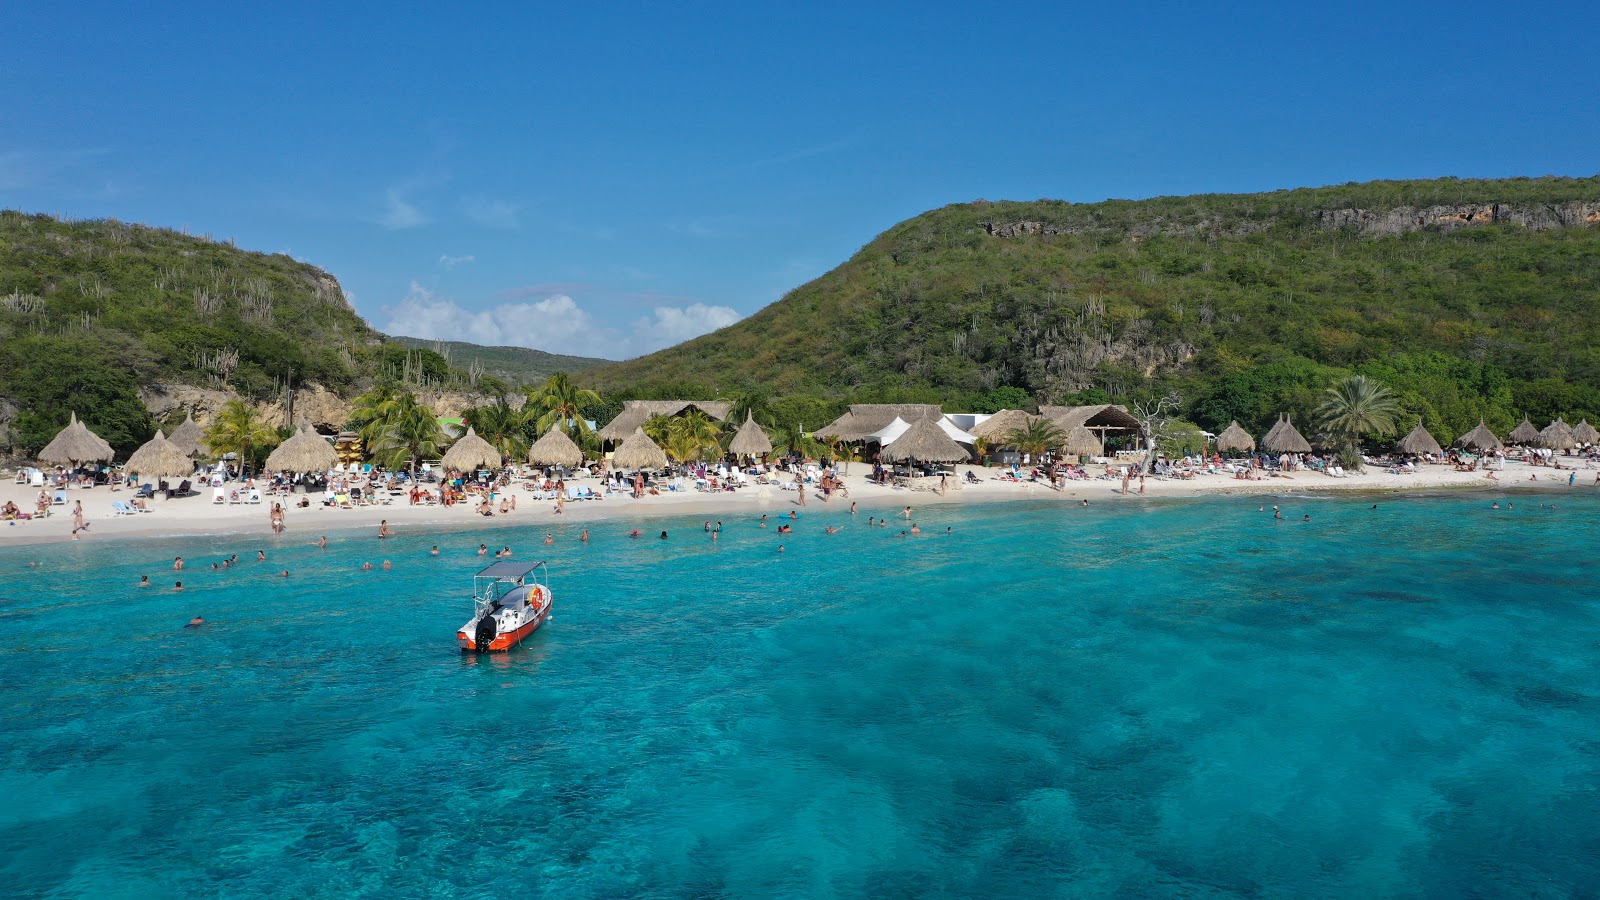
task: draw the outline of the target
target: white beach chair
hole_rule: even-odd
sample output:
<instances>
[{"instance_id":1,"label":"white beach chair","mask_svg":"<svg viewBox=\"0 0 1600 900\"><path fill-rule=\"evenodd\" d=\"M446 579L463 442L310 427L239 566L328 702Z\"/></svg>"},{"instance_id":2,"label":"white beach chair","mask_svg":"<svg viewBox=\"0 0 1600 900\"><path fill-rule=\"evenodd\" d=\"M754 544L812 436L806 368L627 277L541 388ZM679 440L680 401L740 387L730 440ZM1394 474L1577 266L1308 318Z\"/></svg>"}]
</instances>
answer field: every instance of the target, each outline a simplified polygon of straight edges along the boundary
<instances>
[{"instance_id":1,"label":"white beach chair","mask_svg":"<svg viewBox=\"0 0 1600 900\"><path fill-rule=\"evenodd\" d=\"M223 487L213 487L213 505L222 505L226 503L226 489Z\"/></svg>"},{"instance_id":2,"label":"white beach chair","mask_svg":"<svg viewBox=\"0 0 1600 900\"><path fill-rule=\"evenodd\" d=\"M119 516L131 516L135 515L135 509L131 505L124 501L113 501L112 506L114 517Z\"/></svg>"},{"instance_id":3,"label":"white beach chair","mask_svg":"<svg viewBox=\"0 0 1600 900\"><path fill-rule=\"evenodd\" d=\"M261 489L257 488L251 488L246 499L246 502L252 504L260 504L262 501Z\"/></svg>"}]
</instances>

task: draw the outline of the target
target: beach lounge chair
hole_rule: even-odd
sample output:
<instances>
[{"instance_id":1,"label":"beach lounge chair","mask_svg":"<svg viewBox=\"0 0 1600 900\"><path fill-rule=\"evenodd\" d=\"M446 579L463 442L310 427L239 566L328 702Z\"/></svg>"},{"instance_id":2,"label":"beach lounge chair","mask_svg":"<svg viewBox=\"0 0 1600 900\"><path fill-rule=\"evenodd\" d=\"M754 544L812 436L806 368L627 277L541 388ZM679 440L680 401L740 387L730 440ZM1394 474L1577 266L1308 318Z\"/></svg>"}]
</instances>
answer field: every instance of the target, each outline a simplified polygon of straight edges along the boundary
<instances>
[{"instance_id":1,"label":"beach lounge chair","mask_svg":"<svg viewBox=\"0 0 1600 900\"><path fill-rule=\"evenodd\" d=\"M52 497L52 505L67 505L67 493L65 489L54 490Z\"/></svg>"},{"instance_id":2,"label":"beach lounge chair","mask_svg":"<svg viewBox=\"0 0 1600 900\"><path fill-rule=\"evenodd\" d=\"M245 502L252 504L260 504L262 501L262 496L259 488L250 488Z\"/></svg>"},{"instance_id":3,"label":"beach lounge chair","mask_svg":"<svg viewBox=\"0 0 1600 900\"><path fill-rule=\"evenodd\" d=\"M222 487L213 487L213 499L212 503L215 505L222 505L226 503L226 489Z\"/></svg>"},{"instance_id":4,"label":"beach lounge chair","mask_svg":"<svg viewBox=\"0 0 1600 900\"><path fill-rule=\"evenodd\" d=\"M125 501L117 500L112 503L114 517L123 515L132 516L136 515L136 510Z\"/></svg>"},{"instance_id":5,"label":"beach lounge chair","mask_svg":"<svg viewBox=\"0 0 1600 900\"><path fill-rule=\"evenodd\" d=\"M147 483L140 486L135 496L141 499L153 499L155 495L155 488L151 485Z\"/></svg>"}]
</instances>

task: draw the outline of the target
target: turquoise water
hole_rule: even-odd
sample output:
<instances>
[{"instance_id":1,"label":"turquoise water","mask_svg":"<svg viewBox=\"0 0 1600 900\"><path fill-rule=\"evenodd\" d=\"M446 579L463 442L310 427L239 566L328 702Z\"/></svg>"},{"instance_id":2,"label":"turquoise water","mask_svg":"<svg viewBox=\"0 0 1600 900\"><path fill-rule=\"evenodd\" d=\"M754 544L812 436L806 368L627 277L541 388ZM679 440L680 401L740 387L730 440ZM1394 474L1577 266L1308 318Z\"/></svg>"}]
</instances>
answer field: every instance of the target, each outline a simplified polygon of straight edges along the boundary
<instances>
[{"instance_id":1,"label":"turquoise water","mask_svg":"<svg viewBox=\"0 0 1600 900\"><path fill-rule=\"evenodd\" d=\"M1600 501L1573 493L1548 511L1531 495L1498 512L1484 498L1281 500L1286 522L1239 498L1173 503L1019 504L917 511L923 537L865 527L866 509L837 536L820 529L849 515L812 509L785 542L743 517L710 544L698 519L640 520L650 539L623 538L634 522L591 524L593 543L540 546L544 528L486 534L554 566L555 618L518 651L488 659L461 655L451 637L466 616L478 534L350 535L319 551L305 535L4 549L0 625L0 884L9 896L86 897L708 897L807 896L1562 897L1600 892L1600 618L1592 559ZM170 592L176 553L190 560L183 594ZM240 567L213 574L208 562L236 551ZM389 557L394 571L358 571ZM139 573L164 587L135 590ZM197 612L213 624L181 628Z\"/></svg>"}]
</instances>

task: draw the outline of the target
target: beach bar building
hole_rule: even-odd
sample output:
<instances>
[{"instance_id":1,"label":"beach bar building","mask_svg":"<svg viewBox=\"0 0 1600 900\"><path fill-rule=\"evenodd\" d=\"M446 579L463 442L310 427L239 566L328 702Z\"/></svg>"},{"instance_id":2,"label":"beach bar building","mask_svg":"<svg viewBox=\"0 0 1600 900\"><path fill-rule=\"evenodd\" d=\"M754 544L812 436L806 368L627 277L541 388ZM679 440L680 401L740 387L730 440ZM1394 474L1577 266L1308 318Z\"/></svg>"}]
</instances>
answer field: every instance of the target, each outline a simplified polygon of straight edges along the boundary
<instances>
[{"instance_id":1,"label":"beach bar building","mask_svg":"<svg viewBox=\"0 0 1600 900\"><path fill-rule=\"evenodd\" d=\"M1104 404L1077 406L1040 406L1040 413L1065 434L1070 436L1076 428L1082 427L1094 435L1103 447L1109 437L1134 437L1134 448L1142 453L1137 441L1142 429L1141 423L1124 406Z\"/></svg>"},{"instance_id":2,"label":"beach bar building","mask_svg":"<svg viewBox=\"0 0 1600 900\"><path fill-rule=\"evenodd\" d=\"M648 421L658 416L673 417L685 415L697 409L716 421L726 421L734 405L729 401L703 400L626 400L619 415L596 433L603 447L619 445L630 437Z\"/></svg>"}]
</instances>

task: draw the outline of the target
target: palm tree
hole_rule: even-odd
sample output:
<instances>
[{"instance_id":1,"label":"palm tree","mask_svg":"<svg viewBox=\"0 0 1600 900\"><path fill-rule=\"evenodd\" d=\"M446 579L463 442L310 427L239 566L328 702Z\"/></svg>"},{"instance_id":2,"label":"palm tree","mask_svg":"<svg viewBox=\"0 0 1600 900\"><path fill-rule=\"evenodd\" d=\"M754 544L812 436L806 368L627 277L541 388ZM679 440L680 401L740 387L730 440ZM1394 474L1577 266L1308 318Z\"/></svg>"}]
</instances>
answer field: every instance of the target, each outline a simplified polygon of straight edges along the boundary
<instances>
[{"instance_id":1,"label":"palm tree","mask_svg":"<svg viewBox=\"0 0 1600 900\"><path fill-rule=\"evenodd\" d=\"M544 384L528 390L529 418L537 414L536 427L541 435L554 427L559 427L575 440L589 432L589 427L582 415L583 407L603 402L600 395L595 391L578 387L565 372L551 374Z\"/></svg>"},{"instance_id":2,"label":"palm tree","mask_svg":"<svg viewBox=\"0 0 1600 900\"><path fill-rule=\"evenodd\" d=\"M820 456L824 448L818 440L803 431L799 424L778 424L771 428L769 434L774 447L774 452L781 455L797 454L803 457L815 457Z\"/></svg>"},{"instance_id":3,"label":"palm tree","mask_svg":"<svg viewBox=\"0 0 1600 900\"><path fill-rule=\"evenodd\" d=\"M674 433L682 434L696 446L696 456L707 450L716 450L720 451L724 437L724 428L701 410L694 409L674 419L671 429Z\"/></svg>"},{"instance_id":4,"label":"palm tree","mask_svg":"<svg viewBox=\"0 0 1600 900\"><path fill-rule=\"evenodd\" d=\"M226 403L205 433L204 440L209 449L215 454L236 453L240 464L241 478L246 463L253 462L253 455L259 455L260 451L275 446L280 441L277 431L264 423L254 409L242 399L233 399Z\"/></svg>"},{"instance_id":5,"label":"palm tree","mask_svg":"<svg viewBox=\"0 0 1600 900\"><path fill-rule=\"evenodd\" d=\"M521 411L512 409L503 398L496 402L464 410L462 414L463 425L474 428L476 434L496 447L504 457L519 458L527 451L528 445L525 435L527 406Z\"/></svg>"},{"instance_id":6,"label":"palm tree","mask_svg":"<svg viewBox=\"0 0 1600 900\"><path fill-rule=\"evenodd\" d=\"M348 427L360 434L365 445L370 445L382 431L383 410L385 406L395 400L402 391L391 382L382 382L366 393L356 398L349 418Z\"/></svg>"},{"instance_id":7,"label":"palm tree","mask_svg":"<svg viewBox=\"0 0 1600 900\"><path fill-rule=\"evenodd\" d=\"M663 451L674 460L681 464L699 458L703 448L697 439L691 434L679 428L671 428L661 444Z\"/></svg>"},{"instance_id":8,"label":"palm tree","mask_svg":"<svg viewBox=\"0 0 1600 900\"><path fill-rule=\"evenodd\" d=\"M1314 413L1323 434L1343 451L1354 452L1362 435L1383 436L1394 433L1396 419L1400 412L1398 403L1388 389L1379 382L1364 375L1352 375L1335 383L1326 390Z\"/></svg>"},{"instance_id":9,"label":"palm tree","mask_svg":"<svg viewBox=\"0 0 1600 900\"><path fill-rule=\"evenodd\" d=\"M1062 430L1046 418L1029 419L1025 424L1008 432L1003 439L1006 445L1014 446L1021 452L1031 454L1035 459L1049 450L1059 448L1065 444L1066 436Z\"/></svg>"},{"instance_id":10,"label":"palm tree","mask_svg":"<svg viewBox=\"0 0 1600 900\"><path fill-rule=\"evenodd\" d=\"M763 424L772 420L773 416L770 404L770 398L766 392L758 388L752 388L737 392L730 398L732 405L726 420L736 431L739 424L745 420L748 415L754 418L758 424Z\"/></svg>"},{"instance_id":11,"label":"palm tree","mask_svg":"<svg viewBox=\"0 0 1600 900\"><path fill-rule=\"evenodd\" d=\"M378 417L369 424L374 436L368 443L369 450L389 469L408 464L414 479L417 464L421 459L439 456L446 438L432 410L417 402L415 395L408 391L401 391L377 409Z\"/></svg>"}]
</instances>

